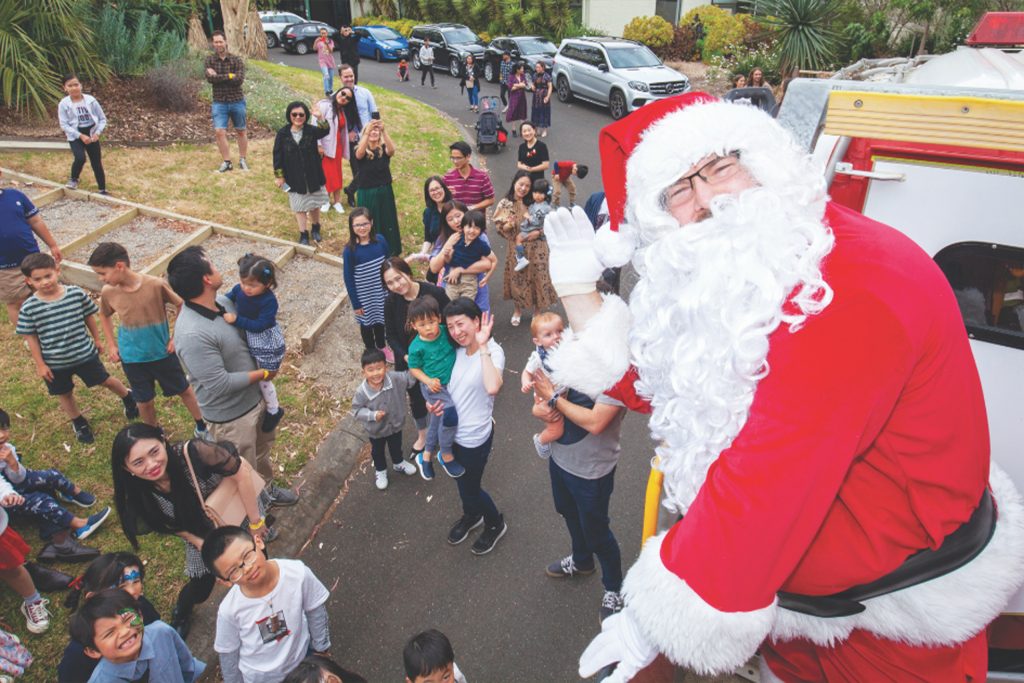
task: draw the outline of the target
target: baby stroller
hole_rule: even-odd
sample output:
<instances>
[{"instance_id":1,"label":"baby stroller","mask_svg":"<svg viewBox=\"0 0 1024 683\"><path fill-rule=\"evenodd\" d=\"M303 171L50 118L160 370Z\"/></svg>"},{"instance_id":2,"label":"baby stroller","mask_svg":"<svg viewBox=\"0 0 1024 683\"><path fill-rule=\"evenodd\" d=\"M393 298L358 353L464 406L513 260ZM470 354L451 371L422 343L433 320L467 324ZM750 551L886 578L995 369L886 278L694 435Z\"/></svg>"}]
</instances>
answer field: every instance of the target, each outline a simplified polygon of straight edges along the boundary
<instances>
[{"instance_id":1,"label":"baby stroller","mask_svg":"<svg viewBox=\"0 0 1024 683\"><path fill-rule=\"evenodd\" d=\"M500 110L500 101L498 97L492 96L481 97L480 104L480 113L475 126L476 130L476 145L478 150L484 151L486 146L490 146L497 152L504 148L508 137L507 132L502 123L498 114Z\"/></svg>"}]
</instances>

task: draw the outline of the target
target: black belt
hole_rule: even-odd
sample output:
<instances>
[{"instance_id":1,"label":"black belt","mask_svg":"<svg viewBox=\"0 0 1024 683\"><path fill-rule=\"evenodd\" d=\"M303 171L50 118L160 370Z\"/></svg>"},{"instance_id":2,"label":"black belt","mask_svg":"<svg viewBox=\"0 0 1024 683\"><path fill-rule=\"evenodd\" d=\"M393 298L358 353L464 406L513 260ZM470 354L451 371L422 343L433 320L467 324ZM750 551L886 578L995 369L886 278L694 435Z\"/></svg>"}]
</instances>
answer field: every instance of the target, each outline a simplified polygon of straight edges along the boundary
<instances>
[{"instance_id":1,"label":"black belt","mask_svg":"<svg viewBox=\"0 0 1024 683\"><path fill-rule=\"evenodd\" d=\"M920 584L947 574L969 563L986 547L995 531L996 513L990 492L986 487L978 506L969 519L955 531L947 536L938 549L924 549L910 556L898 568L874 581L827 596L811 596L780 591L777 595L779 606L789 610L818 617L829 618L849 616L860 613L866 609L862 601Z\"/></svg>"}]
</instances>

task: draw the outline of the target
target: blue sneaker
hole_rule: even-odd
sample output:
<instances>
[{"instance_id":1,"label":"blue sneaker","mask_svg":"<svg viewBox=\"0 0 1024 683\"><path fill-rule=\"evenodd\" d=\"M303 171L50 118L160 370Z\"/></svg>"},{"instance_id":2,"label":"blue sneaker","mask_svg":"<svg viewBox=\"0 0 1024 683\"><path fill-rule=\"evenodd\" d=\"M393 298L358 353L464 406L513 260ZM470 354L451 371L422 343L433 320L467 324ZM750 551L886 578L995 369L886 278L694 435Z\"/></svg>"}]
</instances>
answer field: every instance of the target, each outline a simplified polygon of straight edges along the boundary
<instances>
[{"instance_id":1,"label":"blue sneaker","mask_svg":"<svg viewBox=\"0 0 1024 683\"><path fill-rule=\"evenodd\" d=\"M83 490L82 490L77 494L71 496L59 491L55 494L63 503L74 504L80 507L88 508L94 505L96 501L96 497L94 495Z\"/></svg>"},{"instance_id":2,"label":"blue sneaker","mask_svg":"<svg viewBox=\"0 0 1024 683\"><path fill-rule=\"evenodd\" d=\"M421 476L424 480L429 481L434 478L433 463L424 459L424 453L421 451L415 455L415 462Z\"/></svg>"},{"instance_id":3,"label":"blue sneaker","mask_svg":"<svg viewBox=\"0 0 1024 683\"><path fill-rule=\"evenodd\" d=\"M109 516L112 509L108 506L88 518L86 525L76 530L73 534L77 540L82 540L88 537L98 529Z\"/></svg>"},{"instance_id":4,"label":"blue sneaker","mask_svg":"<svg viewBox=\"0 0 1024 683\"><path fill-rule=\"evenodd\" d=\"M438 461L442 468L448 476L454 479L463 476L465 473L465 468L453 458L450 462L446 462L439 456Z\"/></svg>"}]
</instances>

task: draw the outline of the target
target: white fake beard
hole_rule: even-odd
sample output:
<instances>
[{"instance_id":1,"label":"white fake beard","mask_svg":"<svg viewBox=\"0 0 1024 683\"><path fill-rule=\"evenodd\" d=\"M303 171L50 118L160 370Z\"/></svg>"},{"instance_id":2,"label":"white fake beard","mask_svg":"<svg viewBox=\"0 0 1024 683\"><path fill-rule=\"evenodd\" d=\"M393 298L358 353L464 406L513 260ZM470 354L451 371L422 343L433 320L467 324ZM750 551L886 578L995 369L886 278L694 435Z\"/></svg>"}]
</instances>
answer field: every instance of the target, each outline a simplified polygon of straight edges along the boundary
<instances>
[{"instance_id":1,"label":"white fake beard","mask_svg":"<svg viewBox=\"0 0 1024 683\"><path fill-rule=\"evenodd\" d=\"M654 438L662 442L657 451L665 478L665 506L684 514L702 486L712 462L729 446L745 424L758 382L769 372L766 362L769 335L785 323L794 334L807 317L823 310L831 301L832 291L822 278L820 265L834 244L832 232L822 223L823 201L801 207L760 186L735 196L720 196L713 201L711 218L666 232L637 256L641 277L629 300L635 322L630 332L631 357L639 372L638 392L651 400L653 411L649 424Z\"/></svg>"}]
</instances>

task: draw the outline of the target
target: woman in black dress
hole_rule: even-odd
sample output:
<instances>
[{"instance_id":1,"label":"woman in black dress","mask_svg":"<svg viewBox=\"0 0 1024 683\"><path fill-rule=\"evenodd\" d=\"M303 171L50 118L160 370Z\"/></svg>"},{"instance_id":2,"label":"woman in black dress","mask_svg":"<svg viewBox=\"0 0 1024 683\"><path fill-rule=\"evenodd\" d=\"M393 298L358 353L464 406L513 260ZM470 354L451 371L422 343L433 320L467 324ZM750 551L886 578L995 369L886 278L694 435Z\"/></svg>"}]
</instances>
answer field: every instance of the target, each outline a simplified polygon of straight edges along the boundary
<instances>
[{"instance_id":1,"label":"woman in black dress","mask_svg":"<svg viewBox=\"0 0 1024 683\"><path fill-rule=\"evenodd\" d=\"M531 181L540 179L544 179L547 170L550 164L550 158L548 149L545 143L537 139L536 128L532 122L524 121L520 128L523 141L519 147L517 168L530 174Z\"/></svg>"}]
</instances>

